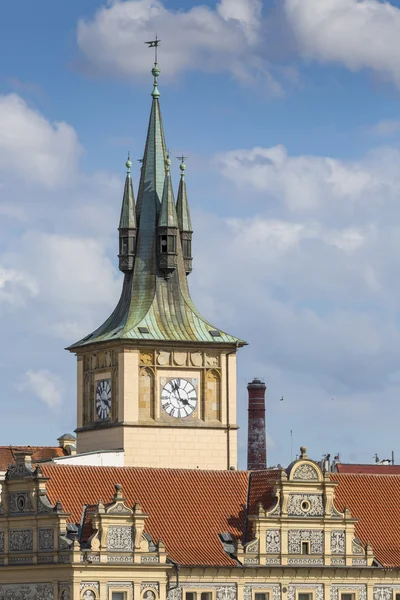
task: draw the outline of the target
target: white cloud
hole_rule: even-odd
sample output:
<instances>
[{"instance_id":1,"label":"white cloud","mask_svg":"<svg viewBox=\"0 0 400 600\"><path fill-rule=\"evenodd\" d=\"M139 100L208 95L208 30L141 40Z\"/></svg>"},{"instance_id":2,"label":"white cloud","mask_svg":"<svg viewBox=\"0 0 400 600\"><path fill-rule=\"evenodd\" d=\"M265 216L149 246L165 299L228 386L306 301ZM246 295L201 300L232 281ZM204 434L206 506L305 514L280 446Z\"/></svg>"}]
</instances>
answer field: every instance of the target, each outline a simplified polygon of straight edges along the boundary
<instances>
[{"instance_id":1,"label":"white cloud","mask_svg":"<svg viewBox=\"0 0 400 600\"><path fill-rule=\"evenodd\" d=\"M389 2L382 2L378 0L285 0L284 7L289 24L297 40L300 53L306 58L310 58L325 62L341 63L351 70L371 69L383 75L400 87L400 48L398 42L400 27L400 9Z\"/></svg>"},{"instance_id":2,"label":"white cloud","mask_svg":"<svg viewBox=\"0 0 400 600\"><path fill-rule=\"evenodd\" d=\"M32 297L36 296L38 294L39 290L37 283L33 277L27 274L22 271L18 271L14 269L9 269L5 268L0 265L0 302L5 302L13 306L17 305L19 306L24 303L27 296Z\"/></svg>"},{"instance_id":3,"label":"white cloud","mask_svg":"<svg viewBox=\"0 0 400 600\"><path fill-rule=\"evenodd\" d=\"M5 258L8 263L17 269L26 262L28 255L31 268L30 274L38 284L40 291L37 301L34 321L41 330L63 338L67 343L71 343L81 336L90 333L91 329L100 325L101 319L106 318L117 301L121 286L121 280L106 253L106 246L100 241L93 238L35 232L29 232L23 236Z\"/></svg>"},{"instance_id":4,"label":"white cloud","mask_svg":"<svg viewBox=\"0 0 400 600\"><path fill-rule=\"evenodd\" d=\"M33 370L29 369L25 374L22 381L16 386L19 392L25 392L33 394L39 398L49 409L54 410L58 409L61 405L63 396L63 382L58 376L45 369L37 370Z\"/></svg>"},{"instance_id":5,"label":"white cloud","mask_svg":"<svg viewBox=\"0 0 400 600\"><path fill-rule=\"evenodd\" d=\"M81 150L76 133L72 127L64 122L50 123L43 115L29 107L23 99L15 94L0 96L0 177L7 177L14 176L17 181L21 177L33 183L38 183L48 188L53 189L64 184L75 176L77 163Z\"/></svg>"},{"instance_id":6,"label":"white cloud","mask_svg":"<svg viewBox=\"0 0 400 600\"><path fill-rule=\"evenodd\" d=\"M196 69L208 72L228 71L240 80L249 81L254 75L264 80L264 84L273 94L280 94L281 87L268 71L267 61L261 59L260 50L262 42L262 0L221 0L214 9L200 4L185 10L176 11L167 9L160 0L115 0L99 9L92 20L80 20L77 30L78 44L92 70L127 79L145 75L149 77L151 55L144 42L153 39L155 30L161 39L160 61L163 77L172 78L184 71Z\"/></svg>"},{"instance_id":7,"label":"white cloud","mask_svg":"<svg viewBox=\"0 0 400 600\"><path fill-rule=\"evenodd\" d=\"M380 137L391 137L395 135L400 132L400 120L393 119L391 120L381 120L375 125L369 129L369 133L376 135Z\"/></svg>"}]
</instances>

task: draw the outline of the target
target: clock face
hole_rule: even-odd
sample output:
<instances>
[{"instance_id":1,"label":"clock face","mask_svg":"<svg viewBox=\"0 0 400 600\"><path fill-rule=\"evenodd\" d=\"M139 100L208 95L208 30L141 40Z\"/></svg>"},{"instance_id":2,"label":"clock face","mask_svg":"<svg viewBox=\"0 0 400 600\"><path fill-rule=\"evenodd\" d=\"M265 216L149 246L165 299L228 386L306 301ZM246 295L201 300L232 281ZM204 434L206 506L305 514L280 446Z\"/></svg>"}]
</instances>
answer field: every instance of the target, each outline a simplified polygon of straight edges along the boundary
<instances>
[{"instance_id":1,"label":"clock face","mask_svg":"<svg viewBox=\"0 0 400 600\"><path fill-rule=\"evenodd\" d=\"M105 379L97 382L96 395L96 399L95 401L97 414L100 420L104 420L108 418L110 414L111 406L111 379Z\"/></svg>"},{"instance_id":2,"label":"clock face","mask_svg":"<svg viewBox=\"0 0 400 600\"><path fill-rule=\"evenodd\" d=\"M184 418L192 414L196 407L197 403L197 395L196 390L192 383L182 378L176 378L169 381L162 390L161 395L161 403L163 408L169 416L177 418Z\"/></svg>"}]
</instances>

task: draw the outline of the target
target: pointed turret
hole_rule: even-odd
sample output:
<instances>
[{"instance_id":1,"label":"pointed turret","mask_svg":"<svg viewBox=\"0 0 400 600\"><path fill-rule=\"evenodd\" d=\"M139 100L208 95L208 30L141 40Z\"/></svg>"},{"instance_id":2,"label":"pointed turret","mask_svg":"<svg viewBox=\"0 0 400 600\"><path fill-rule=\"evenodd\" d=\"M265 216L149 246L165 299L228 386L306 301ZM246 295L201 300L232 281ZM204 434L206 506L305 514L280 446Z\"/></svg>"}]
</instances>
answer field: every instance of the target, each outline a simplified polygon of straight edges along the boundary
<instances>
[{"instance_id":1,"label":"pointed turret","mask_svg":"<svg viewBox=\"0 0 400 600\"><path fill-rule=\"evenodd\" d=\"M160 269L164 274L167 279L177 266L177 239L179 230L172 184L170 172L170 167L171 161L168 154L165 163L165 176L162 200L157 230L158 244L157 242L158 265Z\"/></svg>"},{"instance_id":2,"label":"pointed turret","mask_svg":"<svg viewBox=\"0 0 400 600\"><path fill-rule=\"evenodd\" d=\"M136 248L136 234L137 230L136 223L135 204L132 181L130 172L132 164L128 153L128 158L126 164L127 171L123 198L121 212L119 228L119 269L125 273L133 271Z\"/></svg>"},{"instance_id":3,"label":"pointed turret","mask_svg":"<svg viewBox=\"0 0 400 600\"><path fill-rule=\"evenodd\" d=\"M178 158L181 162L180 166L181 176L178 193L176 208L182 248L186 274L189 275L192 270L192 235L193 233L187 196L185 177L185 172L186 166L184 162L184 156Z\"/></svg>"}]
</instances>

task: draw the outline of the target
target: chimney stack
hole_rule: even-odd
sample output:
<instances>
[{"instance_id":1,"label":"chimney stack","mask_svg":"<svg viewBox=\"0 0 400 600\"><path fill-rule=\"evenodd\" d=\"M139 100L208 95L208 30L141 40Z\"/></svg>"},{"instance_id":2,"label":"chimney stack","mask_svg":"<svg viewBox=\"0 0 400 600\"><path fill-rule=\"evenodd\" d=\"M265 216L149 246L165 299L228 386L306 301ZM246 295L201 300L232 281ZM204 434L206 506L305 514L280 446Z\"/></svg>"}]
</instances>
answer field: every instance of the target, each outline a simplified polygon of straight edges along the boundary
<instances>
[{"instance_id":1,"label":"chimney stack","mask_svg":"<svg viewBox=\"0 0 400 600\"><path fill-rule=\"evenodd\" d=\"M266 384L257 378L255 378L247 385L248 393L248 461L247 466L248 470L263 470L267 468L266 457L266 438L265 415L265 400Z\"/></svg>"}]
</instances>

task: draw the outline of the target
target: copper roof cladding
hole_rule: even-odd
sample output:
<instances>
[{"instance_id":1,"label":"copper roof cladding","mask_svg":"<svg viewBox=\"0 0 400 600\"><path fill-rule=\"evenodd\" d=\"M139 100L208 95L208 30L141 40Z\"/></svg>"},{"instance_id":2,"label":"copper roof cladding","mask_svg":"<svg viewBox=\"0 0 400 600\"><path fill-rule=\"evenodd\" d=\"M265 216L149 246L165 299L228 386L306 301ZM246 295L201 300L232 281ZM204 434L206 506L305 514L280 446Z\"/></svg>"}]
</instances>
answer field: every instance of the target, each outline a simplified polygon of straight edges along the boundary
<instances>
[{"instance_id":1,"label":"copper roof cladding","mask_svg":"<svg viewBox=\"0 0 400 600\"><path fill-rule=\"evenodd\" d=\"M15 452L32 452L32 462L33 462L60 457L67 456L68 452L64 449L58 446L53 447L51 446L0 446L0 471L6 471L9 465L15 463Z\"/></svg>"},{"instance_id":2,"label":"copper roof cladding","mask_svg":"<svg viewBox=\"0 0 400 600\"><path fill-rule=\"evenodd\" d=\"M51 502L61 501L64 511L71 514L71 520L76 523L80 522L83 506L97 504L100 498L105 504L112 501L116 483L120 483L128 505L132 506L137 500L148 515L145 526L145 532L149 533L154 541L163 540L170 558L183 565L233 565L237 564L225 553L218 535L223 532L230 532L233 537L242 539L244 530L249 473L238 471L216 471L161 469L125 467L102 467L46 465L42 466L43 474L51 479L47 482L48 495Z\"/></svg>"},{"instance_id":3,"label":"copper roof cladding","mask_svg":"<svg viewBox=\"0 0 400 600\"><path fill-rule=\"evenodd\" d=\"M372 474L362 474L358 473L350 474L332 473L331 479L340 483L335 492L335 506L339 511L343 511L345 507L349 508L352 516L359 519L355 527L356 534L364 546L370 541L377 560L384 566L400 566L400 475Z\"/></svg>"}]
</instances>

